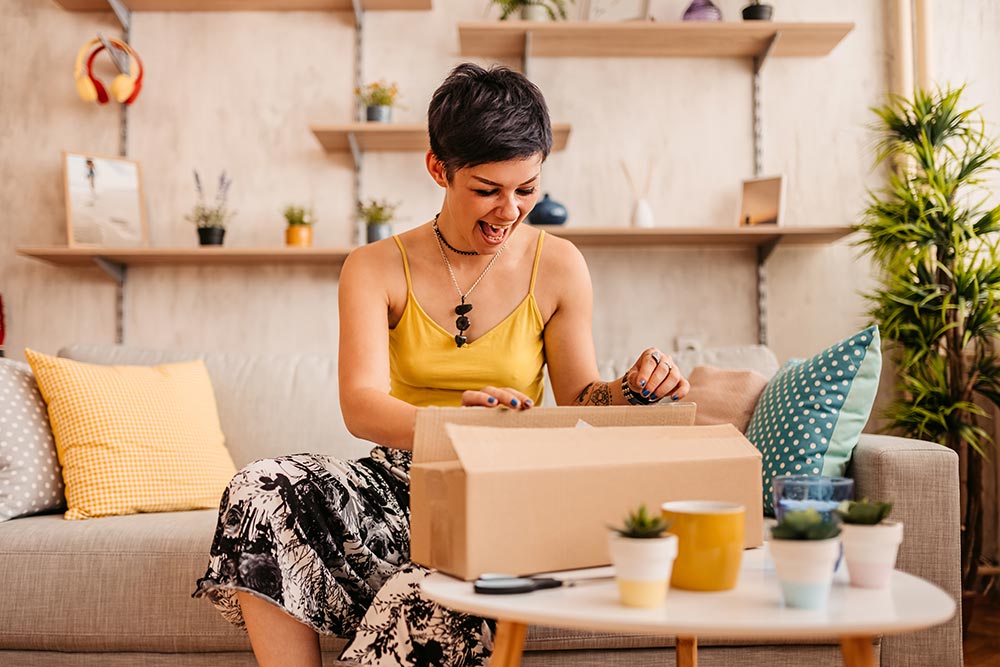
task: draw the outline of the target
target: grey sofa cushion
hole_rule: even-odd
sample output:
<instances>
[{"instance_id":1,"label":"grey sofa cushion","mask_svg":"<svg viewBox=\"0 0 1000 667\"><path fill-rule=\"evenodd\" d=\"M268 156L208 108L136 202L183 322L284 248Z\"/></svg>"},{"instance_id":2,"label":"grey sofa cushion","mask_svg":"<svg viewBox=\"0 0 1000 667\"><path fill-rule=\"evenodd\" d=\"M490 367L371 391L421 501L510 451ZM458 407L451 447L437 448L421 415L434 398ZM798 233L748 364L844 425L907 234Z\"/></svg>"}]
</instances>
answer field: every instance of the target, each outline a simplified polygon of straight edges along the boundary
<instances>
[{"instance_id":1,"label":"grey sofa cushion","mask_svg":"<svg viewBox=\"0 0 1000 667\"><path fill-rule=\"evenodd\" d=\"M64 485L45 404L28 363L0 358L0 521L22 516L65 509Z\"/></svg>"},{"instance_id":2,"label":"grey sofa cushion","mask_svg":"<svg viewBox=\"0 0 1000 667\"><path fill-rule=\"evenodd\" d=\"M227 446L237 467L242 467L253 460L303 452L326 454L342 458L356 458L367 455L373 445L353 437L346 429L340 411L336 358L316 355L266 355L213 352L204 353L176 350L171 351L104 345L76 345L60 350L59 356L89 363L127 365L154 365L202 358L210 374Z\"/></svg>"}]
</instances>

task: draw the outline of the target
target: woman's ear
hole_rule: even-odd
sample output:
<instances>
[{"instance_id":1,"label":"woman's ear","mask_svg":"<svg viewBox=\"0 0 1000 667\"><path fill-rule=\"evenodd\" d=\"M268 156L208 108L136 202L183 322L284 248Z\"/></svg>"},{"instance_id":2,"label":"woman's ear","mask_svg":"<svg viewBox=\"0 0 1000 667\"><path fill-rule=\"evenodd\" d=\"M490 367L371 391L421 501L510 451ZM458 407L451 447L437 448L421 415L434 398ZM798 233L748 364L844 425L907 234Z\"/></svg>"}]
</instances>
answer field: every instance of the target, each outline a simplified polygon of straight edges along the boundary
<instances>
[{"instance_id":1,"label":"woman's ear","mask_svg":"<svg viewBox=\"0 0 1000 667\"><path fill-rule=\"evenodd\" d=\"M444 188L449 186L446 170L444 165L436 156L432 151L428 151L425 158L426 167L429 173L438 185Z\"/></svg>"}]
</instances>

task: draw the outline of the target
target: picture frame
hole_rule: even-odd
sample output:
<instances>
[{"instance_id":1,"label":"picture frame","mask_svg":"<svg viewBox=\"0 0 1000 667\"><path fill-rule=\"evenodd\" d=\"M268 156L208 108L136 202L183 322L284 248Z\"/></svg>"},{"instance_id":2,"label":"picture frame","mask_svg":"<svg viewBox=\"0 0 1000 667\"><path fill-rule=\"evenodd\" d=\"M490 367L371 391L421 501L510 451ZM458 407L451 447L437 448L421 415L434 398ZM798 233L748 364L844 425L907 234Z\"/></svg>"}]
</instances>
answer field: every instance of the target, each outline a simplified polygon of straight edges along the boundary
<instances>
[{"instance_id":1,"label":"picture frame","mask_svg":"<svg viewBox=\"0 0 1000 667\"><path fill-rule=\"evenodd\" d=\"M67 239L69 247L113 247L118 248L149 247L149 236L145 209L140 166L138 162L124 158L79 152L63 151L63 171L66 211Z\"/></svg>"},{"instance_id":2,"label":"picture frame","mask_svg":"<svg viewBox=\"0 0 1000 667\"><path fill-rule=\"evenodd\" d=\"M580 0L580 12L581 20L595 22L610 22L641 21L650 19L651 0Z\"/></svg>"},{"instance_id":3,"label":"picture frame","mask_svg":"<svg viewBox=\"0 0 1000 667\"><path fill-rule=\"evenodd\" d=\"M774 175L743 180L738 219L738 225L742 227L762 225L772 225L779 226L784 222L785 180L783 175Z\"/></svg>"}]
</instances>

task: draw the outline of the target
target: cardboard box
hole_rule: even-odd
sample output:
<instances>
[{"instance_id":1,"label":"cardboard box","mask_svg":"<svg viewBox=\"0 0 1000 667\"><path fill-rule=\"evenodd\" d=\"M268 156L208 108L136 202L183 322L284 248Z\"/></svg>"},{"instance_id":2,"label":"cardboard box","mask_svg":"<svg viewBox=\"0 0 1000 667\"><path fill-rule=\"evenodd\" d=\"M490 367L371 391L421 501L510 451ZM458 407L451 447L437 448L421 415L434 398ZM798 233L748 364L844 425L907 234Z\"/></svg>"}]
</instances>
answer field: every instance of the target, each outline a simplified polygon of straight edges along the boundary
<instances>
[{"instance_id":1,"label":"cardboard box","mask_svg":"<svg viewBox=\"0 0 1000 667\"><path fill-rule=\"evenodd\" d=\"M619 523L626 511L643 502L652 509L669 500L719 500L737 502L746 506L746 547L760 546L762 533L761 455L734 426L667 426L693 422L694 405L677 404L667 407L537 408L526 412L431 408L418 412L411 480L411 560L470 581L485 572L528 574L608 565L607 525ZM581 419L595 428L573 428Z\"/></svg>"}]
</instances>

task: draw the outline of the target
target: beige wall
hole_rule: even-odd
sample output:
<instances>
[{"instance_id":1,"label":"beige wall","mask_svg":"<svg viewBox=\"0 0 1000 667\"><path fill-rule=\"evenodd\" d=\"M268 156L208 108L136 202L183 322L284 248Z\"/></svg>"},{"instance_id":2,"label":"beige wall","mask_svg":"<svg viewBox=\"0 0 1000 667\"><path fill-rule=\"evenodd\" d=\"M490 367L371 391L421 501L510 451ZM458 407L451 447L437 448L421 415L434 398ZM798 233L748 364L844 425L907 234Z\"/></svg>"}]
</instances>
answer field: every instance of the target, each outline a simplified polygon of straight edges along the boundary
<instances>
[{"instance_id":1,"label":"beige wall","mask_svg":"<svg viewBox=\"0 0 1000 667\"><path fill-rule=\"evenodd\" d=\"M192 167L212 182L222 168L233 176L232 202L239 214L227 233L227 246L280 245L283 225L279 209L288 202L311 202L318 212L317 245L352 243L356 226L350 222L352 174L349 158L324 154L308 130L308 123L351 121L354 35L349 13L135 14L132 39L147 64L145 91L131 111L129 156L142 162L153 245L194 246L196 233L183 217L193 202ZM752 175L751 74L749 61L701 59L538 59L532 63L532 76L546 94L554 119L574 124L569 149L549 158L543 189L569 206L573 226L625 225L631 200L618 160L638 167L655 158L658 173L651 201L659 225L732 225L741 179ZM70 67L77 48L99 30L117 35L112 14L70 14L50 0L6 0L0 4L0 37L11 55L0 72L0 196L5 208L0 245L0 290L8 303L8 355L17 357L26 344L48 352L73 341L113 342L115 287L96 270L55 268L14 256L14 246L64 243L65 237L59 151L67 149L116 154L118 111L84 104L75 97ZM784 172L788 179L787 223L798 226L850 225L863 208L865 188L877 186L881 175L870 170L869 106L879 101L886 87L884 7L870 0L777 2L781 20L854 20L858 27L825 59L771 59L764 73L764 164L766 173ZM125 298L127 344L221 349L335 351L337 338L336 275L331 269L302 267L204 268L131 268ZM623 357L651 344L669 348L678 334L696 334L709 346L755 342L754 259L750 251L691 249L586 250L595 285L595 337L600 357ZM870 285L869 267L847 243L825 247L777 249L769 263L771 344L780 358L807 355L862 325L864 304L856 292ZM485 0L436 0L432 12L366 14L364 78L398 80L408 108L397 112L399 120L422 121L431 92L460 57L455 21L488 17ZM421 155L368 156L363 193L403 201L401 229L426 221L440 205L440 191L423 172ZM962 39L961 49L988 48L990 2L965 2L938 29L982 36ZM679 16L685 0L657 0L652 7L661 20ZM971 89L972 97L1000 105L993 78ZM742 0L721 1L726 18L736 19ZM975 55L948 58L959 74Z\"/></svg>"}]
</instances>

